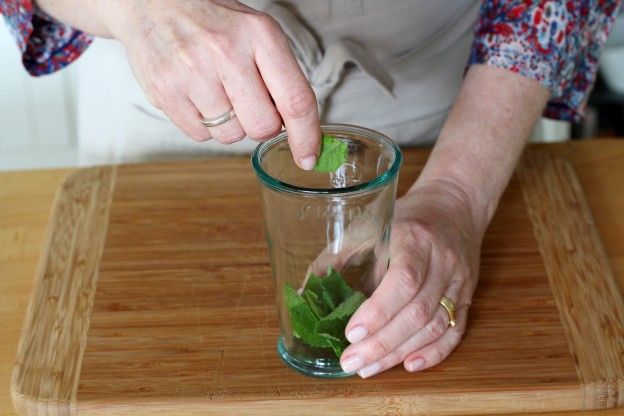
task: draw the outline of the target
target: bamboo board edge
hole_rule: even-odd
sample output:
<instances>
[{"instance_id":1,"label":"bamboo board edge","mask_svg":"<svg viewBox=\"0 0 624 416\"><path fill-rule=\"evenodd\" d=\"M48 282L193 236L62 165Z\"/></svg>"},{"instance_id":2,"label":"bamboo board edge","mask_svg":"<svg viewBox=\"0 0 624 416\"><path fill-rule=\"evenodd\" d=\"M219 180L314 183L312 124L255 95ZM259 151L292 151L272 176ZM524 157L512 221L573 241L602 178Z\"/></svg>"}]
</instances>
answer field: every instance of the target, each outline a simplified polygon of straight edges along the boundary
<instances>
[{"instance_id":1,"label":"bamboo board edge","mask_svg":"<svg viewBox=\"0 0 624 416\"><path fill-rule=\"evenodd\" d=\"M624 404L624 302L582 187L570 162L561 157L538 151L527 151L519 164L516 172L520 181L523 195L539 248L543 258L553 296L557 305L561 321L576 368L583 399L581 410L595 410L619 407ZM550 192L556 188L561 192Z\"/></svg>"},{"instance_id":2,"label":"bamboo board edge","mask_svg":"<svg viewBox=\"0 0 624 416\"><path fill-rule=\"evenodd\" d=\"M41 256L34 275L33 288L25 318L10 383L11 396L17 415L75 415L78 383L89 323L89 318L97 281L100 258L102 254L116 176L116 166L81 169L68 175L56 193L45 235ZM77 286L72 277L82 280ZM62 221L68 217L76 221ZM76 318L70 322L69 316Z\"/></svg>"}]
</instances>

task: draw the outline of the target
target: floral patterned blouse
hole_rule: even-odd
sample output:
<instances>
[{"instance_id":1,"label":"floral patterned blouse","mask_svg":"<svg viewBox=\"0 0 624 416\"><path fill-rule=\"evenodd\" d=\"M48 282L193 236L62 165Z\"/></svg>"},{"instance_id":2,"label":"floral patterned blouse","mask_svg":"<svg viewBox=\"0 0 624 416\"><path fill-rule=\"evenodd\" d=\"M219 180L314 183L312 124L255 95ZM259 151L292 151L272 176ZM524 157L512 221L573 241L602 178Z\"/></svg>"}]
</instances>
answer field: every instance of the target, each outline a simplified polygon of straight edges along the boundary
<instances>
[{"instance_id":1,"label":"floral patterned blouse","mask_svg":"<svg viewBox=\"0 0 624 416\"><path fill-rule=\"evenodd\" d=\"M620 0L484 0L475 29L475 36L469 62L489 65L504 68L540 82L550 90L551 98L544 112L545 117L574 121L580 118L596 75L599 55L614 21L620 4ZM86 49L92 40L92 36L57 21L44 13L30 0L0 0L0 9L22 53L22 62L31 75L41 75L53 72L71 63Z\"/></svg>"}]
</instances>

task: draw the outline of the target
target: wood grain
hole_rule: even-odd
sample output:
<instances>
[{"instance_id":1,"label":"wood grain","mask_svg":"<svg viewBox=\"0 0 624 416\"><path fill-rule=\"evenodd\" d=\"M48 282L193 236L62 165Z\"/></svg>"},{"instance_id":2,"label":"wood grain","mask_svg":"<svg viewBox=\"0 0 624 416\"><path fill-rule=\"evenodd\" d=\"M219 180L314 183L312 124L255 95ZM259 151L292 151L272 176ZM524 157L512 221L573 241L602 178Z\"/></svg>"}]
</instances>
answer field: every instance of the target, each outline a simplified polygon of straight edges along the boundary
<instances>
[{"instance_id":1,"label":"wood grain","mask_svg":"<svg viewBox=\"0 0 624 416\"><path fill-rule=\"evenodd\" d=\"M16 410L20 415L52 414L67 415L74 414L80 372L99 269L99 263L106 234L113 187L115 180L115 168L93 168L79 171L68 178L57 195L47 234L47 240L36 274L33 293L25 321L11 383L12 398Z\"/></svg>"},{"instance_id":2,"label":"wood grain","mask_svg":"<svg viewBox=\"0 0 624 416\"><path fill-rule=\"evenodd\" d=\"M583 409L602 409L624 405L624 303L606 255L583 191L571 165L562 158L538 152L528 152L518 170L518 175L523 186L523 194L549 278L554 297L558 307L566 336L575 361L577 372L583 388Z\"/></svg>"},{"instance_id":3,"label":"wood grain","mask_svg":"<svg viewBox=\"0 0 624 416\"><path fill-rule=\"evenodd\" d=\"M547 381L543 383L535 385L534 388L530 387L523 388L523 394L517 394L508 391L504 388L499 391L495 391L493 395L486 394L485 397L479 397L479 393L467 390L461 393L458 388L451 392L456 400L449 401L449 399L439 393L445 387L440 384L432 386L433 393L429 394L427 393L419 394L408 399L407 395L388 395L382 405L383 413L392 414L397 414L401 411L419 411L423 412L423 403L435 404L439 409L444 405L449 412L470 412L472 408L473 413L491 413L497 411L498 401L503 397L515 402L510 408L517 409L517 411L528 411L535 409L543 410L556 408L560 409L567 408L566 406L575 401L580 407L582 398L578 389L573 389L567 390L570 397L562 400L557 400L557 395L566 394L565 390L560 389L562 382L555 382L549 384ZM613 141L610 146L601 147L596 145L583 147L584 151L580 157L577 153L572 153L570 157L575 157L576 165L581 167L581 179L585 181L585 188L589 190L588 196L594 210L602 214L599 218L598 224L601 229L601 235L606 236L605 242L619 276L621 277L624 263L624 239L621 238L623 229L621 226L621 221L624 217L610 216L605 214L621 212L624 212L624 201L618 200L616 195L608 190L613 188L614 184L621 183L624 178L624 172L616 170L613 176L599 182L597 176L601 171L609 166L622 166L622 161L624 161L624 146L621 147L613 146ZM161 402L148 392L149 383L147 382L135 403L133 401L131 392L129 392L123 397L112 404L104 400L98 403L97 399L92 400L86 410L92 410L98 412L113 412L116 410L122 413L133 413L142 411L145 412L158 409L160 414L179 414L179 401L182 400L190 404L185 408L191 411L193 407L192 403L196 403L204 413L212 410L212 413L219 413L219 409L232 413L238 414L241 408L245 411L249 411L250 407L257 410L257 413L264 413L273 414L270 410L262 412L263 410L276 408L282 410L286 408L290 408L290 410L300 410L302 405L301 398L297 397L293 399L278 399L267 401L263 400L254 402L251 401L239 400L235 397L231 402L223 399L233 392L222 390L218 395L211 397L186 395L180 392L184 387L179 385L177 396L174 388L169 389L175 394L165 397L166 404ZM497 273L496 267L501 267L497 271L505 270L503 263L511 256L521 253L515 264L525 270L518 275L534 273L530 267L522 261L523 251L522 247L524 244L521 235L515 233L521 227L521 223L529 217L526 217L515 225L511 225L511 230L504 231L504 228L509 226L506 222L505 216L513 215L513 208L501 216L496 216L500 219L497 224L493 224L488 233L490 240L486 245L489 251L484 253L484 261L487 257L489 271L485 272L490 276L490 288L496 288L495 280L491 277ZM337 395L328 398L314 401L311 393L315 393L313 386L311 391L308 386L299 386L300 389L307 388L308 395L301 397L307 399L305 402L306 406L305 409L312 411L321 408L325 411L326 409L321 403L325 400L332 403L330 408L340 408L344 410L354 405L356 401L369 409L379 409L381 401L377 400L372 396L363 396L359 395L360 391L363 387L357 380L352 380L357 383L349 390L347 390L347 396L342 398ZM538 363L538 367L553 357L537 357L521 356L519 360L515 360L512 353L508 367L497 369L501 374L505 372L509 373L509 379L513 379L516 374L523 378L521 371L526 367L535 359ZM515 203L513 198L521 198L517 182L511 184L512 185L501 208L503 211L503 205L508 203L507 210ZM534 316L538 316L540 311L554 312L556 316L556 307L553 300L546 309L539 302L536 302L537 308L535 315L524 315L523 319L529 320L523 324L527 326L530 321ZM408 163L412 163L424 160L425 152L414 152L410 151L406 152L409 157ZM5 213L17 212L11 210L13 206L0 204L0 209L3 215L0 215L0 228L3 224L2 220L6 217ZM569 154L574 150L574 146L549 146L548 149L559 149L561 152ZM407 181L414 179L417 169L410 172L409 168L404 175L403 187L405 187ZM503 352L514 352L514 344L507 342L503 338ZM225 355L226 360L222 367L225 369L236 367L230 362L237 357L229 357ZM157 371L158 363L152 365L156 373L156 382L161 381L167 377ZM573 362L567 370L571 380L576 379L576 375ZM535 402L536 393L534 389L540 390L543 394L544 401ZM541 275L541 277L539 272L533 281L539 281L544 278L546 289L548 286L545 274ZM0 264L3 268L3 274L8 270L19 270L15 268L11 269L6 268L5 264L11 265L16 263L2 263L2 259L0 259ZM524 344L522 338L520 341L520 350L527 350L530 342ZM506 238L511 239L501 247L496 247L496 241L506 240ZM515 285L516 288L534 283L526 280ZM0 413L5 413L8 409L1 406L7 403L0 400L0 409ZM190 200L192 205L196 203L198 199L198 195L191 195ZM168 228L167 222L172 220L165 217L158 217ZM271 344L268 352L274 352L274 339L269 339ZM471 312L475 320L480 319L476 309ZM18 284L16 279L14 287L28 287L30 284ZM519 244L514 245L512 239L521 236ZM45 174L41 174L39 182L33 184L44 183ZM205 238L210 240L215 237L210 233L206 233ZM493 381L489 387L493 390L499 390ZM255 192L253 189L243 186L242 192L250 191ZM235 339L245 334L231 334L230 337ZM21 224L25 222L19 222L19 214L11 214L14 218L18 218L17 224ZM228 381L228 376L227 372L221 372L226 382ZM204 272L204 276L213 274L208 268ZM464 380L459 379L464 388L469 384ZM0 201L2 198L2 191L7 190L6 186L0 189ZM19 306L15 307L18 312L11 312L19 318ZM171 368L170 363L164 363L163 369ZM266 383L270 384L272 378L262 378ZM155 218L149 211L149 205L145 205L148 209L148 217ZM6 321L9 327L15 327L15 323ZM109 341L117 341L113 332ZM619 160L614 155L614 150L621 155ZM274 319L274 311L271 310L269 319ZM4 177L0 176L0 183L7 184L6 180L2 182ZM257 236L260 242L263 243L261 233ZM559 327L559 336L563 336L563 331ZM110 362L104 361L101 364L105 367ZM508 283L514 283L513 278L505 281ZM157 187L152 191L156 193L161 189ZM158 347L164 347L164 344L153 344ZM183 193L179 193L178 198L184 198ZM174 249L175 255L180 255L179 251ZM534 294L540 295L540 290L536 290ZM23 290L22 298L24 298L27 292ZM235 297L241 293L236 291L234 299L239 299ZM507 337L513 338L513 334L506 334ZM200 181L198 181L193 184L201 186ZM20 195L17 191L13 191L13 195ZM130 257L136 256L137 253L127 255ZM513 293L513 289L503 294ZM131 332L135 329L131 327L127 330ZM477 368L476 364L473 368L468 365L468 369ZM85 356L85 362L88 357L88 350ZM134 403L137 405L128 406L128 403ZM16 292L13 290L7 293L15 294ZM521 297L525 299L526 293L523 293ZM481 312L481 314L486 313L490 312L486 310ZM182 328L181 332L186 332L186 328ZM114 316L112 310L111 312L111 320ZM542 370L547 372L548 369L543 367ZM201 173L208 173L212 171L208 170ZM197 213L189 215L197 217ZM501 322L501 326L505 326L505 322ZM529 381L530 377L526 377L525 381ZM568 359L572 356L567 352ZM487 348L483 355L487 355ZM104 386L104 390L108 389L108 386ZM376 390L376 386L369 390ZM491 398L495 403L491 405ZM410 403L410 399L412 404L406 405L404 403ZM608 412L602 414L616 414ZM247 161L242 161L239 163L247 163ZM593 186L588 188L588 183ZM612 188L607 188L610 183ZM557 316L554 321L559 321ZM137 328L142 324L137 323ZM494 293L492 297L495 297L497 293ZM521 315L524 311L518 311ZM564 344L564 350L568 347ZM139 365L138 371L142 371ZM211 385L209 379L207 385ZM364 394L367 390L364 386ZM79 401L82 396L79 393ZM490 305L496 307L495 303ZM34 218L31 215L27 218ZM0 285L5 283L0 281ZM255 289L252 284L251 289ZM161 292L166 290L161 288ZM262 343L258 343L259 348ZM555 350L559 346L554 346ZM331 413L331 411L326 411L326 413ZM512 199L508 196L513 195ZM528 256L532 255L529 251ZM485 284L486 280L481 281ZM194 236L192 240L197 239ZM213 361L207 365L213 364ZM549 388L555 391L549 391ZM464 408L465 403L468 406ZM357 405L354 411L357 411ZM195 206L192 211L196 210ZM237 175L236 179L240 179ZM150 186L149 182L146 186Z\"/></svg>"}]
</instances>

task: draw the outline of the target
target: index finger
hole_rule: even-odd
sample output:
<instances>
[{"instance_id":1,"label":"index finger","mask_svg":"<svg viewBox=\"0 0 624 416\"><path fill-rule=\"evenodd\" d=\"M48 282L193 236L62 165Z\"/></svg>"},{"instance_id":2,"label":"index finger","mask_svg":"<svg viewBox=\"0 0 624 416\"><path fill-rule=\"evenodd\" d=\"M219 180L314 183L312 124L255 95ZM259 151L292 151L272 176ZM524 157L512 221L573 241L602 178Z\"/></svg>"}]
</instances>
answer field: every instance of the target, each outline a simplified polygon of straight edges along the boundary
<instances>
[{"instance_id":1,"label":"index finger","mask_svg":"<svg viewBox=\"0 0 624 416\"><path fill-rule=\"evenodd\" d=\"M263 43L255 51L256 64L268 90L273 99L285 125L288 135L288 140L295 162L303 169L310 170L315 166L320 145L321 132L319 115L315 95L309 83L303 73L291 50L285 35L277 23L270 25L269 35L264 37Z\"/></svg>"}]
</instances>

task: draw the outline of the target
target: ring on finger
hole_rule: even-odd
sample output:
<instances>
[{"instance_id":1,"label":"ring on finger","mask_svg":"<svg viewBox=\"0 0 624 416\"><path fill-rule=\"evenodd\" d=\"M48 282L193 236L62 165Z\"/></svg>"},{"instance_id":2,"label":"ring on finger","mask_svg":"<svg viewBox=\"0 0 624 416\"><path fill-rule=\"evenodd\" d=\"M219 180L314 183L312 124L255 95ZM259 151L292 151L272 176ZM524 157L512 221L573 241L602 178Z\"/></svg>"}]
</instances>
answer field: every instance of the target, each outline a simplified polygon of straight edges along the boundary
<instances>
[{"instance_id":1,"label":"ring on finger","mask_svg":"<svg viewBox=\"0 0 624 416\"><path fill-rule=\"evenodd\" d=\"M226 112L216 117L212 118L203 118L199 120L204 126L209 127L215 127L225 123L235 117L237 116L232 108Z\"/></svg>"},{"instance_id":2,"label":"ring on finger","mask_svg":"<svg viewBox=\"0 0 624 416\"><path fill-rule=\"evenodd\" d=\"M440 303L448 313L449 319L448 325L453 328L456 324L456 318L455 314L456 308L455 304L448 298L444 296L440 299Z\"/></svg>"}]
</instances>

